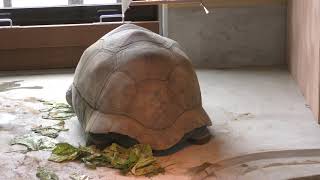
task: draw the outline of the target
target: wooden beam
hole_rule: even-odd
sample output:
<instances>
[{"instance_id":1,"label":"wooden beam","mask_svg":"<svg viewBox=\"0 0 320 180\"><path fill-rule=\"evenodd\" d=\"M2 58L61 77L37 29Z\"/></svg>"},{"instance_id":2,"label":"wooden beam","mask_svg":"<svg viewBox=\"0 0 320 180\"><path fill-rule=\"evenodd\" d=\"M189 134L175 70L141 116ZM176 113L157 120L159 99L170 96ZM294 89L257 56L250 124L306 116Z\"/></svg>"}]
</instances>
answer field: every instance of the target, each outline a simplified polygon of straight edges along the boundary
<instances>
[{"instance_id":1,"label":"wooden beam","mask_svg":"<svg viewBox=\"0 0 320 180\"><path fill-rule=\"evenodd\" d=\"M0 37L1 41L0 45L0 49L26 49L44 47L56 47L79 46L87 46L93 43L101 37L113 29L121 25L123 22L116 23L112 23L105 23L82 24L68 25L58 25L36 26L25 26L10 28L0 28ZM154 21L152 22L135 22L133 23L151 30L157 33L159 32L159 21Z\"/></svg>"},{"instance_id":2,"label":"wooden beam","mask_svg":"<svg viewBox=\"0 0 320 180\"><path fill-rule=\"evenodd\" d=\"M248 7L252 6L271 5L277 5L286 6L287 4L287 0L202 0L206 7ZM175 7L177 8L195 6L199 6L201 0L191 0L188 2L189 0L174 0L178 3L171 2L167 4L169 4L169 7ZM181 3L181 1L185 1L187 2L185 3Z\"/></svg>"},{"instance_id":3,"label":"wooden beam","mask_svg":"<svg viewBox=\"0 0 320 180\"><path fill-rule=\"evenodd\" d=\"M0 37L1 41L0 46L0 70L16 70L41 69L64 68L75 68L84 50L93 43L108 32L121 25L122 23L100 23L98 24L63 25L37 26L18 27L10 28L0 28ZM159 22L156 21L152 22L133 22L136 24L157 33L159 32Z\"/></svg>"}]
</instances>

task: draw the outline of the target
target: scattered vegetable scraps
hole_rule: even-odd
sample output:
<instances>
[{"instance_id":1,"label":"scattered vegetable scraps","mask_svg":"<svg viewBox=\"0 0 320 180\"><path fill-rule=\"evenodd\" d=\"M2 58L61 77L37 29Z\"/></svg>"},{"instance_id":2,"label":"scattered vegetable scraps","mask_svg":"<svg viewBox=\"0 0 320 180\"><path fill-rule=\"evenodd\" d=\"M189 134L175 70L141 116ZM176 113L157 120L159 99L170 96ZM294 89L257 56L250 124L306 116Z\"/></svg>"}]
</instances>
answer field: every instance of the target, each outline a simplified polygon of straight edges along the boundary
<instances>
[{"instance_id":1,"label":"scattered vegetable scraps","mask_svg":"<svg viewBox=\"0 0 320 180\"><path fill-rule=\"evenodd\" d=\"M80 175L75 173L69 176L71 178L69 179L76 180L88 180L91 178L89 176L85 175Z\"/></svg>"},{"instance_id":2,"label":"scattered vegetable scraps","mask_svg":"<svg viewBox=\"0 0 320 180\"><path fill-rule=\"evenodd\" d=\"M68 131L68 129L64 128L65 123L64 121L60 121L60 122L52 126L43 126L41 125L31 129L32 131L41 135L53 138L56 138L59 134L59 132L64 131Z\"/></svg>"},{"instance_id":3,"label":"scattered vegetable scraps","mask_svg":"<svg viewBox=\"0 0 320 180\"><path fill-rule=\"evenodd\" d=\"M45 113L42 117L43 119L58 120L67 120L75 116L75 114L71 106L65 103L60 103L48 101L43 100L39 100L39 102L41 102L48 107L46 109L42 109L39 111Z\"/></svg>"},{"instance_id":4,"label":"scattered vegetable scraps","mask_svg":"<svg viewBox=\"0 0 320 180\"><path fill-rule=\"evenodd\" d=\"M138 144L132 147L127 149L120 146L114 143L102 150L98 149L94 146L85 147L81 146L77 148L67 143L60 143L55 146L49 159L51 161L57 162L61 162L75 160L80 160L89 168L95 169L97 167L104 166L113 168L120 169L123 174L127 174L130 173L136 176L143 176L141 175L149 176L156 175L160 173L164 173L164 168L162 168L155 157L153 157L151 146L147 145Z\"/></svg>"},{"instance_id":5,"label":"scattered vegetable scraps","mask_svg":"<svg viewBox=\"0 0 320 180\"><path fill-rule=\"evenodd\" d=\"M53 149L58 142L54 139L46 136L41 136L34 133L29 133L31 134L27 134L20 136L18 136L11 140L10 144L13 145L17 144L21 145L26 146L28 151L33 151L49 149Z\"/></svg>"},{"instance_id":6,"label":"scattered vegetable scraps","mask_svg":"<svg viewBox=\"0 0 320 180\"><path fill-rule=\"evenodd\" d=\"M59 180L58 176L53 172L50 171L43 167L38 167L37 170L36 176L41 180Z\"/></svg>"}]
</instances>

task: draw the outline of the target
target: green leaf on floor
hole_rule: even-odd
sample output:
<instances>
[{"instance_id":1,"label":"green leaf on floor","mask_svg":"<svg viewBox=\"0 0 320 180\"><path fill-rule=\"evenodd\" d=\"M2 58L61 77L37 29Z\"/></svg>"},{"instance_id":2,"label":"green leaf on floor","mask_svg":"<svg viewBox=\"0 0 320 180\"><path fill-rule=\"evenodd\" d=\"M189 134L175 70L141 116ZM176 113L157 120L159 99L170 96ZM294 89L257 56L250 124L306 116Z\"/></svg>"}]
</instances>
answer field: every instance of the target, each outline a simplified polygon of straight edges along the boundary
<instances>
[{"instance_id":1,"label":"green leaf on floor","mask_svg":"<svg viewBox=\"0 0 320 180\"><path fill-rule=\"evenodd\" d=\"M85 166L92 169L96 169L96 167L102 167L104 166L111 167L110 164L110 159L106 156L102 154L96 153L95 154L89 155L82 158L81 157L81 161L85 164Z\"/></svg>"},{"instance_id":2,"label":"green leaf on floor","mask_svg":"<svg viewBox=\"0 0 320 180\"><path fill-rule=\"evenodd\" d=\"M102 166L115 168L120 169L123 174L131 173L136 176L140 176L144 175L149 176L158 174L164 172L164 168L162 168L155 157L153 157L152 150L149 145L145 145L139 144L127 149L122 147L119 145L114 143L101 151L94 146L85 147L81 146L78 148L75 147L66 143L61 143L56 145L49 160L53 161L58 162L68 161L77 159L84 163L86 167L94 169Z\"/></svg>"},{"instance_id":3,"label":"green leaf on floor","mask_svg":"<svg viewBox=\"0 0 320 180\"><path fill-rule=\"evenodd\" d=\"M52 153L50 157L49 158L50 161L59 162L74 160L78 157L79 157L80 153L79 149L74 147L71 145L67 143L58 143L52 151Z\"/></svg>"},{"instance_id":4,"label":"green leaf on floor","mask_svg":"<svg viewBox=\"0 0 320 180\"><path fill-rule=\"evenodd\" d=\"M60 122L52 126L43 126L41 125L37 127L31 129L32 131L41 135L46 136L53 138L56 138L59 134L59 132L63 131L67 131L69 130L64 128L64 123L65 125L64 121L60 121Z\"/></svg>"},{"instance_id":5,"label":"green leaf on floor","mask_svg":"<svg viewBox=\"0 0 320 180\"><path fill-rule=\"evenodd\" d=\"M21 145L26 146L28 151L47 150L49 150L55 147L55 146L58 142L54 139L46 136L42 136L34 133L29 133L31 134L27 134L20 136L18 136L12 139L10 143L12 145L18 144Z\"/></svg>"},{"instance_id":6,"label":"green leaf on floor","mask_svg":"<svg viewBox=\"0 0 320 180\"><path fill-rule=\"evenodd\" d=\"M76 180L89 180L90 178L90 177L86 175L82 175L74 173L75 174L73 174L69 176L71 178L69 179Z\"/></svg>"},{"instance_id":7,"label":"green leaf on floor","mask_svg":"<svg viewBox=\"0 0 320 180\"><path fill-rule=\"evenodd\" d=\"M92 155L95 154L99 154L101 153L99 149L95 148L97 147L93 145L91 146L79 146L79 150L80 150L82 156Z\"/></svg>"},{"instance_id":8,"label":"green leaf on floor","mask_svg":"<svg viewBox=\"0 0 320 180\"><path fill-rule=\"evenodd\" d=\"M37 170L36 176L41 180L59 180L59 178L54 172L50 171L47 169L43 167L38 167Z\"/></svg>"},{"instance_id":9,"label":"green leaf on floor","mask_svg":"<svg viewBox=\"0 0 320 180\"><path fill-rule=\"evenodd\" d=\"M75 114L71 106L65 103L59 103L52 101L39 100L39 102L42 102L47 108L39 110L40 112L45 113L42 117L43 119L58 120L66 120L71 118L75 116Z\"/></svg>"},{"instance_id":10,"label":"green leaf on floor","mask_svg":"<svg viewBox=\"0 0 320 180\"><path fill-rule=\"evenodd\" d=\"M131 172L133 175L140 176L144 175L149 176L153 176L159 174L161 174L165 172L165 169L160 166L160 164L156 163L152 163L152 164L132 170Z\"/></svg>"}]
</instances>

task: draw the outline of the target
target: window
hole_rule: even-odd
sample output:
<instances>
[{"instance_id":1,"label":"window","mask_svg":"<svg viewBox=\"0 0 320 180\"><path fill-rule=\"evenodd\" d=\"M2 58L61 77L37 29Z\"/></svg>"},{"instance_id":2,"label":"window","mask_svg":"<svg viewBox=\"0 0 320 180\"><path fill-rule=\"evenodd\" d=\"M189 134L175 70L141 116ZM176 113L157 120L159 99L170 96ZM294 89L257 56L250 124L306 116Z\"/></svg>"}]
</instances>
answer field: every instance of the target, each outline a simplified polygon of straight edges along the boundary
<instances>
[{"instance_id":1,"label":"window","mask_svg":"<svg viewBox=\"0 0 320 180\"><path fill-rule=\"evenodd\" d=\"M68 5L68 0L11 0L11 7L18 8L36 7L43 7L60 6L64 6Z\"/></svg>"},{"instance_id":2,"label":"window","mask_svg":"<svg viewBox=\"0 0 320 180\"><path fill-rule=\"evenodd\" d=\"M83 3L84 4L92 5L97 4L107 4L120 2L121 1L113 0L84 0Z\"/></svg>"},{"instance_id":3,"label":"window","mask_svg":"<svg viewBox=\"0 0 320 180\"><path fill-rule=\"evenodd\" d=\"M114 4L122 1L120 0L0 0L0 7L13 8L23 8L42 7L54 7L59 6L78 5L97 5Z\"/></svg>"},{"instance_id":4,"label":"window","mask_svg":"<svg viewBox=\"0 0 320 180\"><path fill-rule=\"evenodd\" d=\"M12 20L14 26L40 25L63 24L73 24L90 23L99 22L99 17L102 15L121 14L121 0L0 0L0 19L7 18ZM147 6L133 6L125 13L125 21L154 21L158 20L158 6L154 5L149 5ZM121 18L108 18L103 21L121 21ZM9 24L7 23L0 22L0 26L7 25Z\"/></svg>"}]
</instances>

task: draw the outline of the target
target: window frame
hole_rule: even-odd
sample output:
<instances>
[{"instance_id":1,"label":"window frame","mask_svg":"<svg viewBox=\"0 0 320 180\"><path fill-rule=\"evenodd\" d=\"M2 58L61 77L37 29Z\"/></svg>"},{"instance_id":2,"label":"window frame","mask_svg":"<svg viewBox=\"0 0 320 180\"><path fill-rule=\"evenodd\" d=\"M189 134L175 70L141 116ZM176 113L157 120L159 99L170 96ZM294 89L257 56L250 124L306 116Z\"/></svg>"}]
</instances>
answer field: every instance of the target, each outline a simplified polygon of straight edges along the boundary
<instances>
[{"instance_id":1,"label":"window frame","mask_svg":"<svg viewBox=\"0 0 320 180\"><path fill-rule=\"evenodd\" d=\"M113 4L93 5L73 5L63 6L41 7L36 7L16 8L12 7L0 8L0 18L8 18L12 20L14 26L46 25L71 24L77 24L92 23L99 22L100 15L117 14L121 14L121 3L111 3ZM128 9L125 14L125 21L158 21L158 5L147 5L145 6L133 6ZM104 20L104 22L108 22L121 21L121 18L109 18ZM9 25L4 23L0 23L0 25ZM80 0L68 0L74 2ZM5 1L12 1L10 0L2 0Z\"/></svg>"},{"instance_id":2,"label":"window frame","mask_svg":"<svg viewBox=\"0 0 320 180\"><path fill-rule=\"evenodd\" d=\"M68 4L64 5L50 6L43 6L44 7L51 7L64 6L81 5L108 5L121 3L121 0L116 0L116 3L104 3L100 4L102 3L96 4L97 3L89 4L84 4L84 1L86 0L65 0L68 1ZM12 4L12 0L0 0L3 4L3 8L34 8L32 7L13 7ZM41 7L41 6L37 6L37 7ZM1 9L1 5L0 7Z\"/></svg>"}]
</instances>

